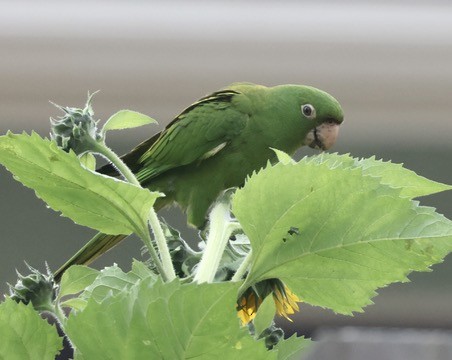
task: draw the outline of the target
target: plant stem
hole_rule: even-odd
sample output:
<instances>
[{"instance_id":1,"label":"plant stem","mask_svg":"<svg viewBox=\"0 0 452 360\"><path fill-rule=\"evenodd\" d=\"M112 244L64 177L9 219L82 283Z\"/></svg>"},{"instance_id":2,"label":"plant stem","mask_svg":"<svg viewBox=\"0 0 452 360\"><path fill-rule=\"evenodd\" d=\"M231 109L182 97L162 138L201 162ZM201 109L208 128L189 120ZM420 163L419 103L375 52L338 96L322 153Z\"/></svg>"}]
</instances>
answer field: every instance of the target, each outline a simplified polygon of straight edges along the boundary
<instances>
[{"instance_id":1,"label":"plant stem","mask_svg":"<svg viewBox=\"0 0 452 360\"><path fill-rule=\"evenodd\" d=\"M165 270L153 245L152 242L149 232L147 231L148 232L140 233L138 234L144 243L148 250L153 262L157 268L158 271L162 277L165 282L169 281L170 277Z\"/></svg>"},{"instance_id":2,"label":"plant stem","mask_svg":"<svg viewBox=\"0 0 452 360\"><path fill-rule=\"evenodd\" d=\"M66 322L67 319L58 303L58 301L53 302L55 303L49 303L35 308L35 310L39 312L40 313L46 312L52 315L56 320L59 324L62 330L64 330L64 326Z\"/></svg>"},{"instance_id":3,"label":"plant stem","mask_svg":"<svg viewBox=\"0 0 452 360\"><path fill-rule=\"evenodd\" d=\"M194 280L199 283L208 282L213 282L216 273L228 240L232 232L239 227L238 223L230 221L229 210L229 200L221 199L223 200L216 204L209 215L210 225L209 233L207 239L207 243L196 273Z\"/></svg>"},{"instance_id":4,"label":"plant stem","mask_svg":"<svg viewBox=\"0 0 452 360\"><path fill-rule=\"evenodd\" d=\"M176 278L176 276L171 257L167 244L165 236L159 220L155 211L153 208L151 208L149 218L149 222L154 234L155 240L160 254L160 258L162 262L163 269L167 277L167 281L171 281Z\"/></svg>"},{"instance_id":5,"label":"plant stem","mask_svg":"<svg viewBox=\"0 0 452 360\"><path fill-rule=\"evenodd\" d=\"M139 182L135 176L131 171L124 163L116 153L111 150L108 146L106 146L104 142L93 141L93 151L97 152L107 158L124 177L128 182L134 185L141 186Z\"/></svg>"},{"instance_id":6,"label":"plant stem","mask_svg":"<svg viewBox=\"0 0 452 360\"><path fill-rule=\"evenodd\" d=\"M64 330L64 327L67 319L66 318L66 317L58 302L55 302L54 308L54 312L53 313L59 322L62 329Z\"/></svg>"},{"instance_id":7,"label":"plant stem","mask_svg":"<svg viewBox=\"0 0 452 360\"><path fill-rule=\"evenodd\" d=\"M149 222L154 234L160 255L160 258L153 245L149 231L143 232L140 236L148 249L149 253L159 272L165 281L172 281L176 276L169 251L164 234L157 216L154 209L152 207L149 216ZM124 177L130 183L140 187L141 185L133 173L124 163L118 155L114 152L102 141L100 142L93 142L93 151L94 151L106 157Z\"/></svg>"},{"instance_id":8,"label":"plant stem","mask_svg":"<svg viewBox=\"0 0 452 360\"><path fill-rule=\"evenodd\" d=\"M59 301L55 301L53 305L51 311L49 308L49 313L51 313L54 317L60 328L63 332L64 333L66 332L65 329L67 318L64 313L59 303ZM75 346L72 341L69 337L68 335L65 335L66 339L69 343L70 347L72 347L75 351Z\"/></svg>"},{"instance_id":9,"label":"plant stem","mask_svg":"<svg viewBox=\"0 0 452 360\"><path fill-rule=\"evenodd\" d=\"M252 256L252 252L250 249L250 251L246 256L239 267L234 275L231 280L233 282L235 282L240 281L247 270L251 262Z\"/></svg>"}]
</instances>

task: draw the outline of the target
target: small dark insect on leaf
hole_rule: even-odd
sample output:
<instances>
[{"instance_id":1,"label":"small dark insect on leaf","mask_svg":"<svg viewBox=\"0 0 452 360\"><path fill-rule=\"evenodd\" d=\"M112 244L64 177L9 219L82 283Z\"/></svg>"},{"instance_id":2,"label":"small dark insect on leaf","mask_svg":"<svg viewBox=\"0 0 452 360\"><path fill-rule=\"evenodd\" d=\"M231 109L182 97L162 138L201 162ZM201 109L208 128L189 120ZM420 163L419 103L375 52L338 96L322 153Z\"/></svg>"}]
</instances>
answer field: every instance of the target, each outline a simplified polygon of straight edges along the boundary
<instances>
[{"instance_id":1,"label":"small dark insect on leaf","mask_svg":"<svg viewBox=\"0 0 452 360\"><path fill-rule=\"evenodd\" d=\"M289 231L288 229L288 234L290 235L294 235L294 234L298 235L300 234L299 229L298 227L290 227Z\"/></svg>"},{"instance_id":2,"label":"small dark insect on leaf","mask_svg":"<svg viewBox=\"0 0 452 360\"><path fill-rule=\"evenodd\" d=\"M285 243L287 240L288 239L284 238L281 240Z\"/></svg>"}]
</instances>

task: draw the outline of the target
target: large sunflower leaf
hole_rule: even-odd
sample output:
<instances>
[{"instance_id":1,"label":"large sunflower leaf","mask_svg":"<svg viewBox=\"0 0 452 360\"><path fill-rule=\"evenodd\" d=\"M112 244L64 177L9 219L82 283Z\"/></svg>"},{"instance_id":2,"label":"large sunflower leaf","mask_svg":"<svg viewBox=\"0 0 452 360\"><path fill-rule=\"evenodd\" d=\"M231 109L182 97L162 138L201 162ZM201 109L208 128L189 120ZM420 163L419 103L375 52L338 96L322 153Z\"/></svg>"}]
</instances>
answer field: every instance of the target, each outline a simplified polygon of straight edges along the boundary
<instances>
[{"instance_id":1,"label":"large sunflower leaf","mask_svg":"<svg viewBox=\"0 0 452 360\"><path fill-rule=\"evenodd\" d=\"M240 328L235 307L238 287L235 283L195 284L182 284L177 280L165 284L160 281L153 283L149 278L141 281L126 291L106 297L101 303L91 298L84 310L70 315L66 328L66 332L78 351L86 358L151 359L214 359L261 358L276 359L276 352L268 353L263 342L254 340L248 333L247 328Z\"/></svg>"},{"instance_id":2,"label":"large sunflower leaf","mask_svg":"<svg viewBox=\"0 0 452 360\"><path fill-rule=\"evenodd\" d=\"M433 194L452 189L452 186L437 182L418 175L413 171L405 168L400 164L389 162L385 162L382 160L376 160L375 157L357 160L355 164L362 167L364 174L381 177L381 183L396 187L401 188L400 196L411 198L415 198Z\"/></svg>"},{"instance_id":3,"label":"large sunflower leaf","mask_svg":"<svg viewBox=\"0 0 452 360\"><path fill-rule=\"evenodd\" d=\"M233 200L233 211L250 240L253 251L253 257L249 273L243 285L243 289L264 279L279 278L295 292L302 300L311 304L330 308L337 312L347 314L360 310L370 303L376 289L396 281L407 281L406 275L412 271L427 271L430 265L440 262L452 249L452 222L430 208L420 206L402 194L401 190L381 183L381 178L367 175L361 166L340 165L341 157L336 156L335 162L302 161L297 164L280 164L269 166L251 177L243 188L237 191Z\"/></svg>"},{"instance_id":4,"label":"large sunflower leaf","mask_svg":"<svg viewBox=\"0 0 452 360\"><path fill-rule=\"evenodd\" d=\"M149 212L159 194L122 181L98 174L88 170L80 165L80 161L74 153L67 153L57 147L55 143L36 134L15 134L9 133L0 137L0 163L13 173L15 178L26 186L35 190L37 196L44 200L50 207L68 217L77 223L108 234L122 234L141 233L147 230L147 221Z\"/></svg>"},{"instance_id":5,"label":"large sunflower leaf","mask_svg":"<svg viewBox=\"0 0 452 360\"><path fill-rule=\"evenodd\" d=\"M452 186L434 181L418 175L414 171L404 168L402 164L398 164L381 160L376 160L375 157L359 159L354 158L347 154L341 155L335 153L331 154L326 153L316 156L303 158L302 162L324 163L333 168L337 167L346 168L354 168L358 167L362 169L364 175L368 175L381 178L380 183L401 189L400 196L404 197L413 198L429 195L452 189Z\"/></svg>"}]
</instances>

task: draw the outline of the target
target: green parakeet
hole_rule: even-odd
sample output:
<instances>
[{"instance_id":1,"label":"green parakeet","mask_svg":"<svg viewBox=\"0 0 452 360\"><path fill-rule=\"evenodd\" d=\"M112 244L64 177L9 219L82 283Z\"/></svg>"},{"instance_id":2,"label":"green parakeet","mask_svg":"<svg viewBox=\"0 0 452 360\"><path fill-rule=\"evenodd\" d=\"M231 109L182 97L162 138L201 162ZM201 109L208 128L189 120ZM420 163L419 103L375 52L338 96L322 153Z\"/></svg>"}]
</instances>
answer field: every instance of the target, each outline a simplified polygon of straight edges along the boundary
<instances>
[{"instance_id":1,"label":"green parakeet","mask_svg":"<svg viewBox=\"0 0 452 360\"><path fill-rule=\"evenodd\" d=\"M248 83L235 83L196 102L184 110L161 132L140 144L121 158L136 175L142 186L164 193L165 197L159 198L155 205L156 211L176 202L187 214L188 223L200 229L205 223L208 210L222 191L228 188L242 186L247 176L265 166L268 161L276 162L276 156L272 148L291 154L304 145L323 150L330 148L337 138L339 126L343 121L343 111L337 100L325 92L309 86L287 85L269 87ZM120 242L126 236L98 234L54 274L59 279L65 269L74 264L87 264ZM116 172L112 166L108 165L97 171L114 176Z\"/></svg>"}]
</instances>

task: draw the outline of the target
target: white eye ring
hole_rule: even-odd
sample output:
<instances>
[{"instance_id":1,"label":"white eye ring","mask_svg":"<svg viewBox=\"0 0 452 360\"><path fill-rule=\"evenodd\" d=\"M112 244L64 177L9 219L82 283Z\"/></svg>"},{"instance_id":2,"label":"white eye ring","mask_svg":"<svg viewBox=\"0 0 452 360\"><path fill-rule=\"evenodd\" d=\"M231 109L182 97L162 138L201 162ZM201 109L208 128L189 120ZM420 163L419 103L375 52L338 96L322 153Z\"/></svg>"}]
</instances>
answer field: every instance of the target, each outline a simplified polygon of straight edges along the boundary
<instances>
[{"instance_id":1,"label":"white eye ring","mask_svg":"<svg viewBox=\"0 0 452 360\"><path fill-rule=\"evenodd\" d=\"M310 119L314 119L316 116L316 111L314 107L310 104L304 104L306 105L302 105L301 108L302 113L306 118Z\"/></svg>"}]
</instances>

